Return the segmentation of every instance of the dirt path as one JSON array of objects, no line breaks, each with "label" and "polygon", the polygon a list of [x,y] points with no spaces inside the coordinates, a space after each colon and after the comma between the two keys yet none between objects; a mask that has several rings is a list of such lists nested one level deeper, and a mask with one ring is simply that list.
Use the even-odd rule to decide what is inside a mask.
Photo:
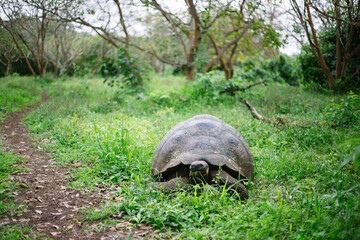
[{"label": "dirt path", "polygon": [[[123,239],[131,236],[137,238],[154,238],[153,232],[151,228],[146,226],[140,226],[135,230],[130,228],[128,222],[122,222],[111,228],[109,232],[97,233],[87,229],[96,227],[97,223],[91,223],[87,225],[81,222],[82,215],[76,211],[82,208],[86,208],[96,206],[109,197],[110,193],[100,191],[95,193],[86,194],[66,188],[66,182],[64,176],[68,174],[68,170],[60,166],[54,165],[55,160],[50,158],[50,154],[41,150],[37,143],[31,140],[28,135],[28,129],[21,122],[25,114],[37,107],[40,103],[33,106],[12,114],[8,114],[5,120],[1,125],[2,129],[0,133],[1,138],[4,143],[3,150],[9,151],[22,155],[27,161],[22,165],[30,171],[18,173],[14,177],[20,183],[16,195],[18,203],[26,206],[26,210],[20,214],[13,216],[8,216],[0,220],[3,224],[5,223],[10,225],[27,223],[34,228],[35,234],[54,239]],[[47,101],[50,98],[44,92],[41,102]]]}]

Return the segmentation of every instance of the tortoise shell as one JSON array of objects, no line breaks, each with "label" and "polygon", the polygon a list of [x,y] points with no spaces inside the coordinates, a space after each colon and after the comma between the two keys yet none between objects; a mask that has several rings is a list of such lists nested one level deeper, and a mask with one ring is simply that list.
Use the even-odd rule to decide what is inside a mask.
[{"label": "tortoise shell", "polygon": [[172,170],[181,165],[190,165],[193,161],[202,160],[206,161],[210,165],[227,168],[233,176],[237,179],[239,172],[242,178],[252,179],[254,170],[254,162],[253,157],[247,144],[241,134],[233,127],[212,115],[202,114],[191,118],[180,123],[173,127],[164,137],[158,145],[154,153],[152,165],[152,172],[155,177],[160,176],[168,171]]}]

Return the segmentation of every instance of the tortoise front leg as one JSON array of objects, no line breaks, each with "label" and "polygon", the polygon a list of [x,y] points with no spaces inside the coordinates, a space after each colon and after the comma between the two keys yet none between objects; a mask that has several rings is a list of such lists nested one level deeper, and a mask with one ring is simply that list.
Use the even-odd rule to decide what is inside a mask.
[{"label": "tortoise front leg", "polygon": [[209,174],[211,181],[215,181],[217,180],[220,185],[226,185],[226,187],[231,189],[239,193],[241,200],[245,200],[249,198],[248,192],[246,188],[242,182],[234,178],[224,170],[219,171],[216,169],[214,169],[210,171]]},{"label": "tortoise front leg", "polygon": [[166,193],[169,192],[180,189],[181,188],[190,183],[190,181],[189,177],[175,177],[175,178],[168,180],[170,181],[162,182],[155,182],[155,188],[160,190]]}]

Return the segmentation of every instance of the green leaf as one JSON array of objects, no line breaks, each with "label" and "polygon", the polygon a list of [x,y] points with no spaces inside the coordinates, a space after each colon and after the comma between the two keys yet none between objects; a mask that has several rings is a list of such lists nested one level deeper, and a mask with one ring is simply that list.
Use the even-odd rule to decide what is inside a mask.
[{"label": "green leaf", "polygon": [[354,156],[354,154],[349,154],[351,155],[347,155],[344,159],[343,162],[338,166],[341,168],[345,166],[347,164],[352,160],[353,160]]},{"label": "green leaf", "polygon": [[359,167],[360,163],[360,144],[356,149],[355,147],[354,158],[354,167],[355,171],[357,171]]}]

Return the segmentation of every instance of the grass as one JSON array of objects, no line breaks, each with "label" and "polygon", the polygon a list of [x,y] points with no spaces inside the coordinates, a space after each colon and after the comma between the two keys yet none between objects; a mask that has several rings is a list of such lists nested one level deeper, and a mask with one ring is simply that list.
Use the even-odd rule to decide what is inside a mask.
[{"label": "grass", "polygon": [[[20,205],[15,201],[18,184],[11,176],[13,174],[20,171],[24,171],[24,169],[18,166],[25,160],[22,157],[6,152],[0,149],[0,217],[7,217],[15,215],[22,212],[24,209],[24,205]],[[33,234],[31,226],[23,225],[8,225],[6,222],[0,223],[0,239],[35,239],[35,235]]]},{"label": "grass", "polygon": [[31,239],[39,239],[41,238],[37,238],[33,232],[31,227],[24,225],[26,226],[17,226],[19,225],[10,226],[0,225],[0,238],[4,240],[11,240],[18,239],[16,240]]},{"label": "grass", "polygon": [[11,174],[15,174],[13,173],[24,170],[16,165],[24,161],[20,156],[12,155],[14,154],[3,152],[5,151],[0,150],[0,217],[7,215],[13,215],[17,213],[22,210],[22,207],[17,204],[14,201],[16,189],[16,182],[10,178]]},{"label": "grass", "polygon": [[[70,168],[69,186],[80,190],[86,188],[92,190],[102,186],[114,192],[114,199],[97,208],[84,210],[87,215],[87,221],[101,220],[106,224],[115,215],[132,222],[148,224],[160,230],[168,230],[174,239],[266,239],[360,239],[359,221],[360,217],[359,175],[348,165],[343,168],[338,167],[347,152],[338,146],[359,131],[358,124],[334,129],[327,125],[311,125],[291,126],[280,128],[254,119],[240,100],[247,97],[261,114],[271,117],[279,116],[310,121],[327,121],[325,109],[330,96],[306,92],[302,88],[272,83],[230,96],[217,94],[205,89],[203,83],[190,84],[180,77],[167,78],[154,75],[142,91],[123,88],[109,88],[102,84],[102,80],[94,78],[80,79],[73,78],[53,83],[49,92],[53,98],[28,116],[26,122],[38,138],[46,138],[50,141],[43,141],[43,147],[53,152],[58,162]],[[255,180],[248,185],[250,197],[248,201],[241,202],[224,188],[208,186],[193,186],[188,189],[169,194],[163,194],[152,187],[151,167],[152,155],[158,143],[170,128],[182,121],[201,113],[212,114],[233,126],[241,133],[249,145],[255,159]],[[190,99],[187,103],[181,100],[180,96]]]},{"label": "grass", "polygon": [[24,106],[33,104],[41,99],[41,93],[50,80],[47,78],[40,78],[36,79],[27,77],[21,77],[16,75],[7,77],[3,78],[0,78],[0,122],[6,112],[14,112],[20,110]]},{"label": "grass", "polygon": [[[37,79],[25,77],[21,77],[15,75],[4,78],[0,78],[0,122],[2,122],[6,113],[9,113],[18,111],[24,107],[33,104],[41,99],[41,93],[48,84],[49,79],[45,78]],[[12,154],[14,153],[5,152],[0,145],[0,217],[8,216],[12,216],[23,211],[24,207],[15,202],[17,188],[18,186],[17,182],[13,179],[12,174],[25,170],[19,166],[25,160],[20,156]],[[35,239],[35,237],[30,226],[18,225],[11,226],[4,224],[0,224],[0,239]]]}]

